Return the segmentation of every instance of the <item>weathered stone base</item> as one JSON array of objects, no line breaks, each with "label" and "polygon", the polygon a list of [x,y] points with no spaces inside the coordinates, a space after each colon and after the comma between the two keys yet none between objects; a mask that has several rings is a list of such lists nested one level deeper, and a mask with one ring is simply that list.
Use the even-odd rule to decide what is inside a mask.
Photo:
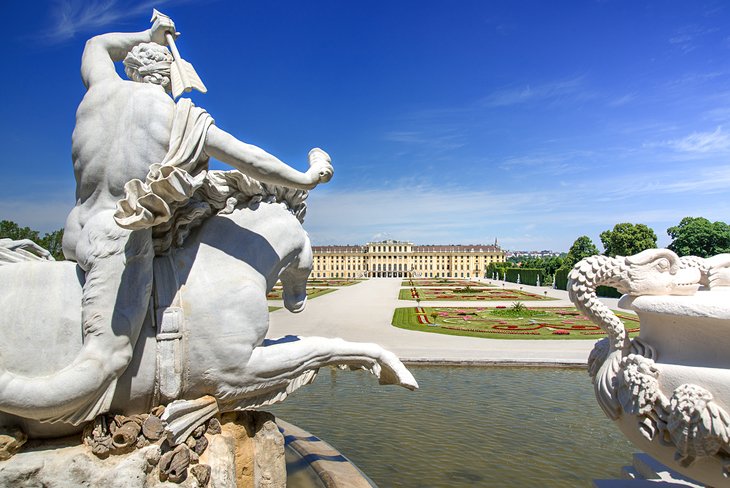
[{"label": "weathered stone base", "polygon": [[[79,436],[51,441],[30,441],[9,460],[0,461],[0,486],[29,487],[51,486],[60,488],[84,486],[103,486],[111,488],[142,488],[175,485],[169,481],[161,481],[161,467],[166,461],[176,463],[178,458],[169,454],[175,451],[163,440],[125,454],[108,456],[105,460],[94,455]],[[284,457],[284,439],[277,427],[273,416],[265,412],[241,412],[224,414],[220,419],[220,433],[208,431],[203,435],[209,444],[198,458],[193,452],[188,469],[177,486],[192,488],[207,486],[213,488],[284,488],[286,484],[286,469]],[[182,443],[179,451],[188,449]]]}]

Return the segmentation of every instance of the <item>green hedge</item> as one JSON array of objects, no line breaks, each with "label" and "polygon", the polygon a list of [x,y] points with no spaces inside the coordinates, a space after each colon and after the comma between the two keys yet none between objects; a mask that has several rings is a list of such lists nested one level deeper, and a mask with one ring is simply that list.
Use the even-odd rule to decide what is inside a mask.
[{"label": "green hedge", "polygon": [[615,288],[606,286],[598,286],[596,290],[596,294],[600,297],[613,298],[619,298],[623,295]]},{"label": "green hedge", "polygon": [[[567,290],[568,275],[571,270],[572,269],[564,268],[556,270],[555,277],[556,289]],[[596,290],[596,296],[610,298],[620,298],[622,295],[615,288],[606,286],[598,286]]]},{"label": "green hedge", "polygon": [[554,280],[556,288],[563,290],[567,290],[568,275],[571,269],[569,268],[561,268],[556,271]]},{"label": "green hedge", "polygon": [[544,269],[517,268],[506,269],[506,280],[510,282],[516,283],[519,274],[520,282],[521,284],[532,285],[536,285],[538,276],[540,280],[541,285],[545,283],[545,278],[546,274]]},{"label": "green hedge", "polygon": [[504,272],[509,269],[513,268],[513,264],[508,262],[502,262],[498,263],[491,263],[487,266],[486,273],[486,277],[491,280],[494,273],[498,273],[498,279],[501,280]]}]

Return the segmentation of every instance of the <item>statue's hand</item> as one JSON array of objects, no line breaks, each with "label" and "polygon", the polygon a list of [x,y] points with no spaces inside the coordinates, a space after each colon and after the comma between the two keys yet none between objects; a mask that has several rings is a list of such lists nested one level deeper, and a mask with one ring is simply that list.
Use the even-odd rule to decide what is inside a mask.
[{"label": "statue's hand", "polygon": [[331,158],[326,152],[319,148],[315,148],[309,151],[309,160],[310,168],[307,173],[313,177],[313,183],[316,184],[329,182],[332,177],[334,172],[333,166],[331,164]]},{"label": "statue's hand", "polygon": [[166,33],[170,33],[175,40],[179,35],[176,31],[174,22],[168,17],[162,14],[156,16],[153,24],[150,30],[151,41],[161,45],[167,45]]}]

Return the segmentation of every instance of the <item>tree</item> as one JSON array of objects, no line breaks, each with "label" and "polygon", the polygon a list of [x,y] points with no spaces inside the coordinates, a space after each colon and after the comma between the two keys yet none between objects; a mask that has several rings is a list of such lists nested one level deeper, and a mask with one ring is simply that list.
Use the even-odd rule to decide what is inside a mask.
[{"label": "tree", "polygon": [[26,227],[20,227],[16,222],[5,220],[0,221],[0,222],[0,238],[8,238],[13,240],[30,239],[42,247],[48,250],[56,260],[63,260],[64,256],[62,250],[63,228],[50,233],[47,233],[40,237],[39,232]]},{"label": "tree", "polygon": [[591,239],[587,236],[581,236],[575,240],[563,262],[563,267],[573,267],[578,262],[584,258],[599,254],[597,247],[593,243]]},{"label": "tree", "polygon": [[653,230],[644,224],[620,223],[614,226],[613,230],[606,230],[600,234],[600,238],[605,250],[605,254],[611,257],[619,256],[630,256],[645,250],[657,247],[657,236]]},{"label": "tree", "polygon": [[40,237],[38,231],[33,230],[28,227],[21,227],[15,222],[6,220],[2,220],[0,223],[0,238],[8,238],[14,240],[29,239],[39,244]]},{"label": "tree", "polygon": [[681,256],[693,255],[701,257],[709,257],[717,254],[730,252],[730,227],[727,223],[719,221],[711,222],[707,219],[702,217],[684,217],[678,225],[668,228],[667,233],[673,240],[668,248]]},{"label": "tree", "polygon": [[63,260],[65,259],[62,248],[62,244],[64,228],[45,234],[38,243],[50,252],[54,259],[59,260]]}]

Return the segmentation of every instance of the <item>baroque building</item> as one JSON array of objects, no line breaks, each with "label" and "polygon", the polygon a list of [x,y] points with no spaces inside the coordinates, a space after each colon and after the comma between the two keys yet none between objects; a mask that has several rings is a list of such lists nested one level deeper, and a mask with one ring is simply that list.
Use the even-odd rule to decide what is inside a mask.
[{"label": "baroque building", "polygon": [[493,245],[433,245],[417,246],[410,242],[387,240],[379,242],[371,242],[364,245],[347,245],[313,246],[313,268],[310,278],[357,278],[380,277],[465,278],[484,277],[488,264],[505,261],[505,251],[501,250],[496,241]]}]

